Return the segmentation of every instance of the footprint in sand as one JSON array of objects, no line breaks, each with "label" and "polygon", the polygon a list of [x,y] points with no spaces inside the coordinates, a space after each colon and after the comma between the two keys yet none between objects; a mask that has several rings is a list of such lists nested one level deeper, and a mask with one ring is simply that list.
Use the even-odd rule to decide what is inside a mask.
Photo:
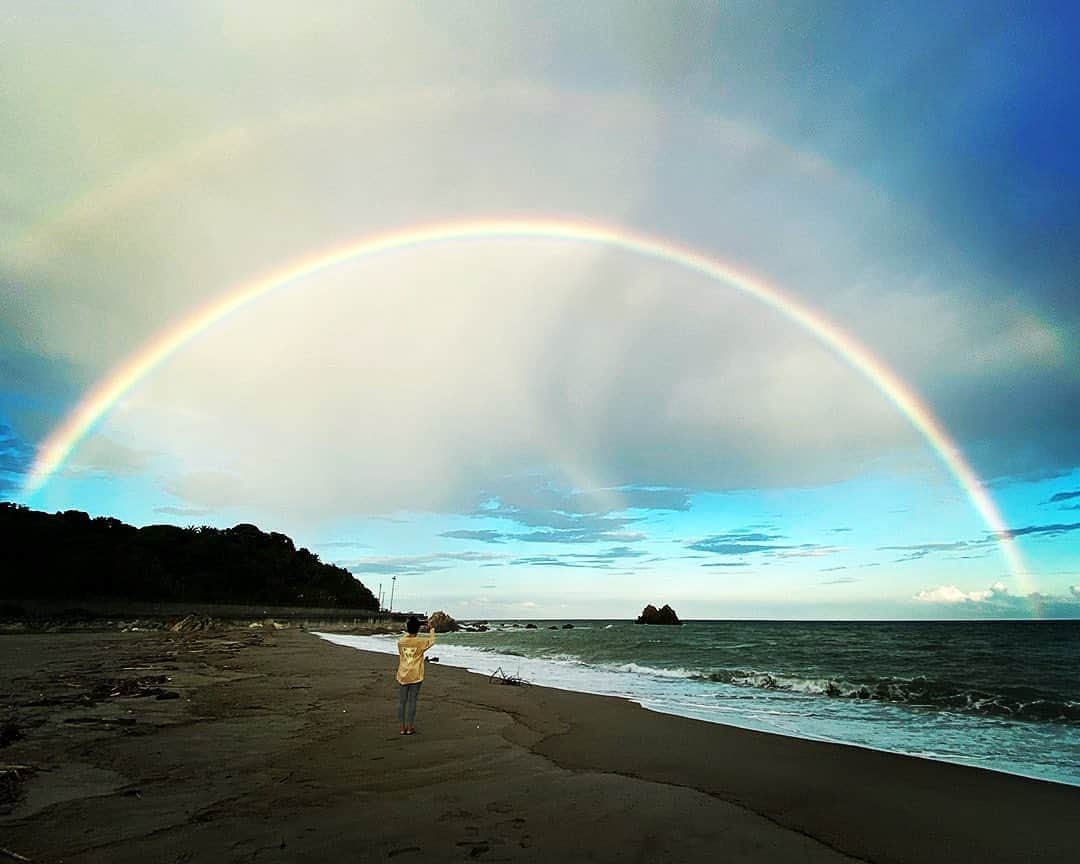
[{"label": "footprint in sand", "polygon": [[478,815],[464,809],[460,810],[447,810],[438,817],[438,821],[442,821],[468,819],[477,819]]},{"label": "footprint in sand", "polygon": [[477,858],[485,854],[490,851],[490,844],[486,841],[466,841],[455,844],[460,847],[469,847],[468,854],[470,858]]},{"label": "footprint in sand", "polygon": [[498,828],[508,832],[518,834],[518,846],[523,849],[531,848],[532,844],[531,835],[526,833],[522,833],[527,821],[524,817],[515,817],[498,823]]}]

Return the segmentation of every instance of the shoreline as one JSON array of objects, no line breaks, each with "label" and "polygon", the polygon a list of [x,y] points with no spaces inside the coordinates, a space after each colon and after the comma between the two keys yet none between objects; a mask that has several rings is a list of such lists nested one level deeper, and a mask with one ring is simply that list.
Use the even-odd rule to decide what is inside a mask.
[{"label": "shoreline", "polygon": [[[311,633],[289,629],[275,632],[10,634],[0,636],[0,678],[6,709],[22,735],[0,748],[0,762],[27,766],[17,797],[0,820],[3,847],[33,860],[129,861],[198,859],[238,861],[433,860],[691,860],[720,851],[746,861],[865,861],[902,862],[1072,860],[1080,816],[1080,788],[847,745],[791,738],[654,712],[624,699],[544,688],[497,686],[478,674],[440,664],[429,666],[412,739],[396,735],[394,662],[386,655],[335,645]],[[153,685],[177,697],[109,695],[93,687],[120,675],[165,680]]]},{"label": "shoreline", "polygon": [[[975,756],[965,759],[961,752],[940,756],[900,749],[896,746],[877,746],[871,741],[854,740],[788,728],[730,712],[719,715],[679,703],[684,693],[670,694],[664,691],[649,692],[649,673],[657,673],[666,685],[692,676],[670,674],[672,670],[638,667],[630,673],[641,673],[646,683],[634,682],[636,675],[561,658],[502,653],[481,647],[484,637],[478,637],[478,643],[441,641],[437,652],[445,666],[461,669],[486,678],[495,667],[521,672],[521,663],[527,664],[523,675],[534,685],[587,696],[607,696],[622,699],[654,713],[803,741],[826,743],[975,769],[1080,789],[1080,774],[1059,771],[1056,776],[1047,771],[1040,774],[1036,765],[1029,773],[1019,769],[1025,764],[1014,760],[1011,767],[1001,767]],[[327,641],[355,650],[393,654],[390,634],[361,634],[312,630]],[[952,719],[960,724],[985,723],[990,718],[958,716]],[[380,648],[370,647],[367,637],[377,635]],[[981,726],[975,725],[970,728],[971,735],[979,735]],[[460,651],[468,653],[454,655],[448,661],[446,653]],[[899,707],[885,704],[884,709],[902,711]],[[861,719],[847,721],[853,723],[873,722]],[[942,741],[940,745],[947,749],[950,742]],[[1032,731],[1042,731],[1038,725]]]}]

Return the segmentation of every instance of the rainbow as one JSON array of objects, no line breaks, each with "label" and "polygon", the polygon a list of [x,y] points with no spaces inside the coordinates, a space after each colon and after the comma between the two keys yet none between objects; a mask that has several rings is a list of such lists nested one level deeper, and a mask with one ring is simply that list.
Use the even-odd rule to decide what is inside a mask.
[{"label": "rainbow", "polygon": [[620,227],[591,222],[556,219],[505,218],[438,222],[370,235],[301,259],[233,289],[152,338],[96,385],[43,441],[24,483],[23,492],[27,498],[38,493],[107,412],[133,387],[200,333],[260,297],[295,284],[344,263],[382,254],[471,240],[520,239],[556,240],[595,244],[674,264],[725,284],[763,303],[809,332],[878,389],[893,404],[926,441],[969,499],[997,543],[1012,575],[1027,594],[1031,592],[1026,567],[994,501],[947,432],[915,392],[870,351],[830,321],[768,283],[719,260],[673,242]]}]

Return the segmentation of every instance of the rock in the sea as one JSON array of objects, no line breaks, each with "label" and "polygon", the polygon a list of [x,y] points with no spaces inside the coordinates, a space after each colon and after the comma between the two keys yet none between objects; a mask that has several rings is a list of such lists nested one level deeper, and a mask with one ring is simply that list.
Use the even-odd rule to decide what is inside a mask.
[{"label": "rock in the sea", "polygon": [[525,625],[525,629],[537,629],[537,625],[534,625],[536,624],[530,622]]},{"label": "rock in the sea", "polygon": [[547,629],[552,630],[556,630],[561,629],[556,625],[551,625],[547,627]]},{"label": "rock in the sea", "polygon": [[670,606],[666,604],[658,610],[658,609],[649,603],[644,609],[641,615],[637,618],[636,623],[641,624],[678,625],[682,623],[678,618],[675,612]]},{"label": "rock in the sea", "polygon": [[428,622],[436,633],[440,633],[453,632],[461,629],[461,625],[454,619],[445,612],[440,610],[428,616]]},{"label": "rock in the sea", "polygon": [[564,623],[566,624],[562,625],[562,629],[566,630],[567,629],[574,629],[574,625],[571,623]]}]

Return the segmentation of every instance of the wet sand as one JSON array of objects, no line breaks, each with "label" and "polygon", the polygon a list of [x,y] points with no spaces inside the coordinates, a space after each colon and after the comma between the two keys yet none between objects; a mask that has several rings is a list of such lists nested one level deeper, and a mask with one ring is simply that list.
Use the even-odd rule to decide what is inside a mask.
[{"label": "wet sand", "polygon": [[752,862],[936,862],[1073,861],[1080,828],[1080,789],[862,749],[796,740],[653,713],[621,700],[529,687],[501,686],[463,671],[431,664],[420,696],[416,736],[397,735],[394,658],[334,645],[292,628],[274,632],[243,630],[194,634],[90,632],[0,635],[1,742],[0,859],[73,862],[302,861],[680,861],[713,858]]}]

